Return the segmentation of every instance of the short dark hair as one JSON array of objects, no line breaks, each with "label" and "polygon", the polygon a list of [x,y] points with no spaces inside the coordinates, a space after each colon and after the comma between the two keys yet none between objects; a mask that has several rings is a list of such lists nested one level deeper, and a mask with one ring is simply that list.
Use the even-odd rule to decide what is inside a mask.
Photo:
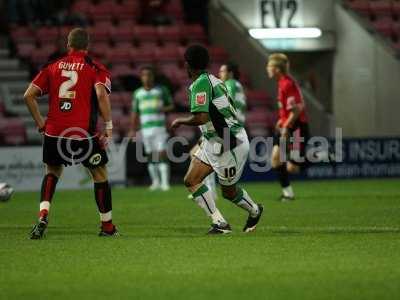
[{"label": "short dark hair", "polygon": [[155,68],[153,66],[149,65],[145,65],[140,67],[140,72],[145,71],[150,71],[154,76],[155,74]]},{"label": "short dark hair", "polygon": [[68,46],[76,50],[87,50],[89,45],[89,35],[87,31],[85,29],[81,28],[73,28],[68,35]]},{"label": "short dark hair", "polygon": [[232,72],[233,74],[234,79],[238,80],[240,77],[240,73],[239,68],[237,64],[232,62],[229,62],[225,64],[227,68],[227,69],[228,72]]},{"label": "short dark hair", "polygon": [[184,58],[185,60],[192,69],[199,70],[203,70],[207,68],[210,59],[208,51],[206,48],[200,45],[192,45],[187,48],[184,54]]}]

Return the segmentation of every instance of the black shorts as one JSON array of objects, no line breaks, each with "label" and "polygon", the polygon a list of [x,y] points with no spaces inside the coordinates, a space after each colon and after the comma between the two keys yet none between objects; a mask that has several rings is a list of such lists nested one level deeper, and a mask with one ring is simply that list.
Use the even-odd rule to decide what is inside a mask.
[{"label": "black shorts", "polygon": [[100,143],[98,137],[93,137],[86,139],[79,140],[56,137],[45,136],[43,144],[43,162],[49,165],[54,165],[56,166],[61,165],[68,166],[81,163],[88,168],[93,168],[104,165],[108,162],[108,157],[105,150]]},{"label": "black shorts", "polygon": [[[310,138],[309,128],[308,123],[298,122],[293,126],[294,127],[289,129],[289,141],[285,143],[286,145],[286,152],[288,156],[290,162],[303,168],[308,166],[309,162],[306,156],[307,144]],[[280,146],[281,141],[281,137],[280,132],[276,132],[273,137],[273,146]],[[297,130],[299,131],[299,136],[304,139],[297,145],[293,144],[293,139],[294,135]],[[299,155],[301,160],[298,159],[290,155],[293,149],[299,148]]]}]

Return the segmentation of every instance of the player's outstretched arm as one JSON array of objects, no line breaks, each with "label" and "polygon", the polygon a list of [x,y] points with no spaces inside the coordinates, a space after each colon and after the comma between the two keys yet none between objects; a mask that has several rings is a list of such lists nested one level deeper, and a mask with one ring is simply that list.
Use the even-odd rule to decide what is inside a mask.
[{"label": "player's outstretched arm", "polygon": [[208,122],[209,118],[208,113],[202,112],[198,112],[200,113],[192,113],[189,117],[183,118],[178,118],[174,120],[171,126],[171,129],[175,129],[182,125],[193,126],[197,126],[202,125]]},{"label": "player's outstretched arm", "polygon": [[98,102],[99,106],[100,113],[105,123],[105,134],[107,138],[112,138],[112,130],[111,107],[110,102],[109,95],[105,87],[101,84],[97,84],[95,87]]},{"label": "player's outstretched arm", "polygon": [[26,91],[24,95],[24,99],[27,106],[36,124],[36,125],[40,132],[42,132],[44,128],[45,124],[44,118],[43,117],[40,112],[39,107],[37,102],[37,98],[41,95],[41,90],[35,86],[31,84]]}]

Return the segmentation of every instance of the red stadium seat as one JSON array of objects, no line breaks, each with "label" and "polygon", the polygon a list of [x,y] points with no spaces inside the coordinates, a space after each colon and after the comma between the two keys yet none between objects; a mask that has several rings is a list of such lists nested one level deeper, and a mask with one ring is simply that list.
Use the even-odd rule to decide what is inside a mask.
[{"label": "red stadium seat", "polygon": [[10,33],[12,38],[12,39],[15,43],[26,42],[34,43],[36,39],[34,32],[30,28],[21,26],[19,27],[13,28]]},{"label": "red stadium seat", "polygon": [[267,106],[271,104],[271,100],[267,93],[268,92],[266,92],[262,90],[250,90],[246,92],[248,106],[252,107]]},{"label": "red stadium seat", "polygon": [[229,59],[229,55],[227,53],[224,48],[220,47],[216,47],[212,46],[213,47],[209,47],[209,51],[210,57],[212,62],[220,62],[224,63],[225,62]]},{"label": "red stadium seat", "polygon": [[207,42],[207,37],[202,26],[201,28],[201,25],[185,25],[183,26],[182,27],[182,35],[184,39],[187,43],[202,43],[206,44]]},{"label": "red stadium seat", "polygon": [[106,57],[106,55],[110,48],[110,46],[108,42],[95,42],[90,44],[90,54],[92,54],[97,58],[101,58],[99,59]]},{"label": "red stadium seat", "polygon": [[59,29],[56,27],[50,27],[44,26],[37,29],[35,30],[36,40],[40,42],[42,45],[47,43],[57,41],[59,37]]},{"label": "red stadium seat", "polygon": [[156,27],[152,26],[143,25],[139,25],[134,27],[134,33],[135,39],[141,46],[145,44],[149,45],[153,45],[156,46],[158,42],[158,36]]},{"label": "red stadium seat", "polygon": [[159,66],[164,65],[170,66],[173,65],[178,65],[181,61],[182,59],[177,48],[178,47],[165,47],[161,48],[156,48],[155,51],[155,59],[157,62]]},{"label": "red stadium seat", "polygon": [[152,64],[153,64],[155,59],[153,51],[149,51],[149,49],[143,48],[136,48],[131,51],[131,55],[132,59],[135,64],[135,65]]},{"label": "red stadium seat", "polygon": [[111,28],[111,36],[112,40],[116,43],[121,42],[128,42],[132,43],[134,40],[134,32],[133,28],[135,27],[134,23],[129,23],[132,25],[119,25],[121,26]]},{"label": "red stadium seat", "polygon": [[365,16],[369,16],[370,15],[370,11],[369,2],[364,0],[353,0],[355,1],[348,2],[349,7],[358,13]]},{"label": "red stadium seat", "polygon": [[107,53],[107,59],[110,63],[115,64],[131,64],[132,62],[132,57],[131,52],[132,54],[132,49],[130,48],[110,48]]},{"label": "red stadium seat", "polygon": [[174,100],[175,103],[182,107],[188,108],[189,106],[189,101],[188,90],[184,87],[180,89],[175,93]]},{"label": "red stadium seat", "polygon": [[181,1],[179,0],[170,0],[165,10],[165,13],[170,16],[174,16],[173,17],[177,22],[179,22],[183,21],[184,18],[184,14]]},{"label": "red stadium seat", "polygon": [[89,14],[90,8],[91,8],[91,4],[89,1],[85,0],[77,0],[79,1],[75,1],[73,5],[72,4],[71,12],[78,14],[82,14],[85,15]]},{"label": "red stadium seat", "polygon": [[31,55],[33,50],[36,48],[34,44],[32,43],[27,43],[23,42],[25,43],[19,43],[16,45],[17,49],[17,52],[20,57],[25,58],[29,58]]},{"label": "red stadium seat", "polygon": [[370,8],[370,12],[376,17],[380,17],[385,16],[391,17],[392,15],[392,1],[390,0],[377,0],[373,1],[370,1],[369,4]]},{"label": "red stadium seat", "polygon": [[26,137],[26,130],[24,122],[21,119],[17,118],[5,118],[7,119],[2,119],[0,123],[0,133],[3,137],[4,142],[9,145],[17,145],[26,143],[27,138]]},{"label": "red stadium seat", "polygon": [[396,16],[399,20],[400,18],[400,1],[396,1],[392,2],[392,11],[395,17]]},{"label": "red stadium seat", "polygon": [[69,33],[74,27],[70,26],[62,26],[59,31],[60,39],[61,39],[65,41],[67,40],[67,37]]},{"label": "red stadium seat", "polygon": [[88,29],[90,36],[92,42],[108,42],[110,39],[110,34],[111,28],[107,26],[103,27],[99,26],[93,26]]},{"label": "red stadium seat", "polygon": [[113,8],[115,5],[114,1],[110,0],[100,2],[98,5],[92,5],[89,10],[89,15],[95,25],[96,25],[97,22],[107,20],[112,20],[113,16]]},{"label": "red stadium seat", "polygon": [[32,51],[31,60],[34,65],[39,66],[48,62],[49,56],[56,51],[56,46],[54,45],[46,45],[40,48],[36,48]]},{"label": "red stadium seat", "polygon": [[6,111],[5,105],[1,99],[0,100],[0,116],[3,116]]},{"label": "red stadium seat", "polygon": [[111,69],[112,77],[115,78],[121,76],[136,75],[135,73],[135,69],[134,69],[128,65],[124,64],[114,64],[112,70]]},{"label": "red stadium seat", "polygon": [[165,46],[168,45],[179,45],[181,41],[181,31],[179,26],[159,26],[158,29],[158,33],[159,39]]},{"label": "red stadium seat", "polygon": [[112,11],[111,11],[115,19],[120,20],[118,21],[125,20],[129,20],[133,21],[138,19],[141,13],[140,7],[140,3],[137,1],[131,1],[129,2],[125,1],[121,4],[117,4],[112,7]]},{"label": "red stadium seat", "polygon": [[398,21],[397,23],[393,23],[392,30],[393,36],[394,36],[396,40],[400,40],[400,24]]},{"label": "red stadium seat", "polygon": [[387,16],[387,17],[380,18],[376,21],[373,24],[374,28],[380,33],[387,37],[391,37],[392,35],[392,33],[393,21],[391,17]]}]

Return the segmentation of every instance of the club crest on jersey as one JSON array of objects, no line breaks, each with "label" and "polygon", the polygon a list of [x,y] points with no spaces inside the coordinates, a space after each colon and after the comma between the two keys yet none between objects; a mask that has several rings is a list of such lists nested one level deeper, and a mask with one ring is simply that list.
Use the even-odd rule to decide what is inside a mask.
[{"label": "club crest on jersey", "polygon": [[102,158],[100,154],[99,153],[95,153],[97,154],[92,155],[89,160],[89,162],[90,164],[95,166],[99,164],[100,163]]},{"label": "club crest on jersey", "polygon": [[202,93],[197,93],[195,97],[196,101],[196,104],[201,105],[205,105],[206,103],[206,92],[200,92]]},{"label": "club crest on jersey", "polygon": [[72,109],[72,102],[70,101],[63,100],[65,101],[60,101],[60,110],[64,112],[69,111]]}]

